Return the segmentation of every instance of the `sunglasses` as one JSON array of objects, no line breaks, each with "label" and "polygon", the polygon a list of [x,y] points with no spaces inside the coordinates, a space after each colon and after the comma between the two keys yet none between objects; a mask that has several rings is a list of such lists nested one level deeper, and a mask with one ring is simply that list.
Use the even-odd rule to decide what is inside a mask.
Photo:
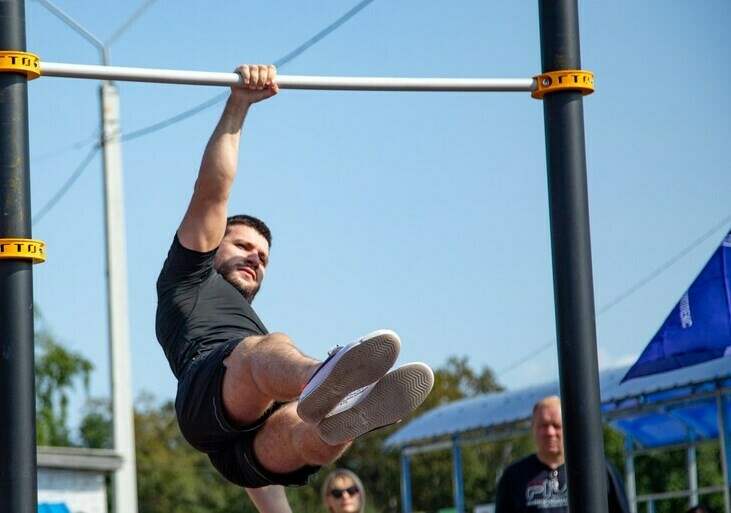
[{"label": "sunglasses", "polygon": [[355,486],[352,486],[344,489],[338,488],[333,488],[329,490],[330,495],[335,498],[341,498],[343,495],[343,493],[347,493],[351,497],[359,493],[359,489]]}]

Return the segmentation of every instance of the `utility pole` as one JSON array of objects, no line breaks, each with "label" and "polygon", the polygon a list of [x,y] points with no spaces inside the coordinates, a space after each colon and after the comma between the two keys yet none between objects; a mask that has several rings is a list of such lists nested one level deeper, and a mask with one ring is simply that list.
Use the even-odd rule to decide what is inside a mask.
[{"label": "utility pole", "polygon": [[[112,81],[106,81],[100,86],[103,164],[107,274],[108,320],[109,325],[113,448],[122,458],[122,464],[113,477],[113,513],[134,513],[138,512],[134,423],[131,387],[130,353],[125,228],[122,164],[122,155],[120,141],[120,114],[118,89]],[[156,0],[147,0],[104,44],[67,14],[48,0],[39,0],[42,4],[99,50],[102,64],[109,66],[109,45],[121,35]]]},{"label": "utility pole", "polygon": [[126,246],[125,237],[122,161],[120,138],[119,96],[117,87],[111,82],[105,82],[100,87],[101,100],[106,242],[109,332],[110,340],[110,367],[112,396],[113,442],[114,449],[122,456],[122,465],[114,477],[113,513],[137,513],[136,456],[131,381],[129,339],[129,324],[127,290]]}]

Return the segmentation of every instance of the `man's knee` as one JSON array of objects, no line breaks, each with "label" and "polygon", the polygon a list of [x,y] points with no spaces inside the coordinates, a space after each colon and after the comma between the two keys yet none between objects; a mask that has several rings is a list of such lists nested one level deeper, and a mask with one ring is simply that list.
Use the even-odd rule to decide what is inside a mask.
[{"label": "man's knee", "polygon": [[249,336],[243,339],[239,342],[231,353],[224,361],[224,363],[228,369],[241,367],[246,365],[253,356],[262,351],[269,351],[277,347],[294,347],[292,340],[286,334],[280,333],[270,333],[272,334]]},{"label": "man's knee", "polygon": [[275,347],[293,347],[294,344],[290,337],[283,333],[269,333],[271,334],[264,335],[250,336],[245,338],[239,343],[234,351],[244,356],[261,350],[269,350]]},{"label": "man's knee", "polygon": [[263,336],[259,343],[260,344],[276,346],[280,346],[293,347],[294,343],[289,336],[283,333],[276,332]]}]

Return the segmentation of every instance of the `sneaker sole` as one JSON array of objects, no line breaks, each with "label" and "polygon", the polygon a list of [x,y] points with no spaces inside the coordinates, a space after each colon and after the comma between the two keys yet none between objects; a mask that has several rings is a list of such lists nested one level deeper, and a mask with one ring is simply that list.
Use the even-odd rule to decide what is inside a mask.
[{"label": "sneaker sole", "polygon": [[298,416],[307,423],[318,423],[349,394],[357,389],[365,387],[381,379],[394,364],[400,351],[400,341],[396,333],[389,330],[379,330],[364,336],[359,344],[346,352],[334,366],[329,375],[314,389],[305,397],[300,399],[297,409]]},{"label": "sneaker sole", "polygon": [[319,437],[329,445],[338,445],[352,440],[368,432],[397,422],[416,409],[428,395],[434,384],[433,373],[429,367],[421,363],[411,363],[398,368],[384,376],[372,389],[363,401],[349,409],[331,417],[324,418],[317,426]]}]

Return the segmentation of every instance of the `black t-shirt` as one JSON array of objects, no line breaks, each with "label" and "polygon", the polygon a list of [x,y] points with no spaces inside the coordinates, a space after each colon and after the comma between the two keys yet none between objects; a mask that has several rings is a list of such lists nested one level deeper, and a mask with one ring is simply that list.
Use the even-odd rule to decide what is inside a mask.
[{"label": "black t-shirt", "polygon": [[[495,513],[568,513],[568,497],[564,464],[554,470],[543,463],[533,454],[509,466],[504,472],[498,485]],[[609,513],[629,513],[629,508],[623,486],[613,466],[607,460],[607,483],[609,507]]]},{"label": "black t-shirt", "polygon": [[227,341],[252,335],[262,335],[267,333],[266,328],[244,296],[213,269],[213,261],[216,251],[202,253],[185,248],[180,243],[176,234],[157,282],[158,303],[156,318],[156,332],[158,340],[163,348],[175,376],[179,378],[188,362],[196,355]]}]

